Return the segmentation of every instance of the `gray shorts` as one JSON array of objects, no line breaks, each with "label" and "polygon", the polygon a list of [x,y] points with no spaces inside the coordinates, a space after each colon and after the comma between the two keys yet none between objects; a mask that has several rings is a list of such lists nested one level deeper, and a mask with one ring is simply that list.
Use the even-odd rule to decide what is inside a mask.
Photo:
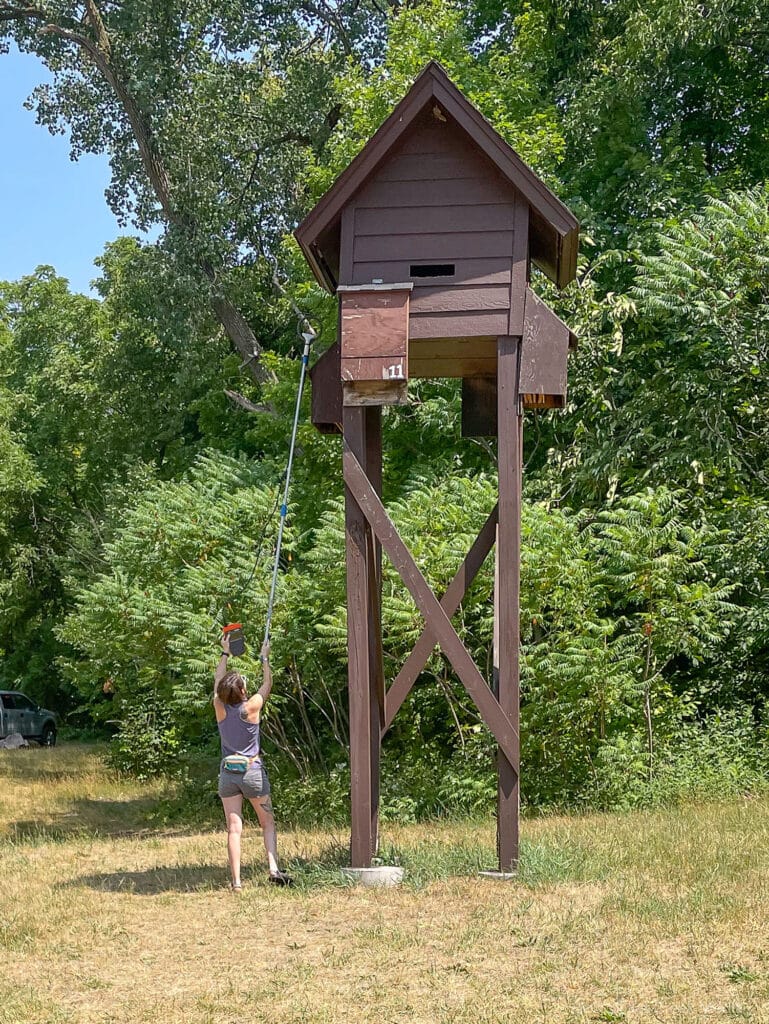
[{"label": "gray shorts", "polygon": [[225,770],[222,763],[220,770],[218,786],[218,794],[221,798],[236,796],[240,794],[248,799],[252,799],[266,796],[270,794],[271,790],[270,782],[264,764],[255,760],[244,774],[231,773]]}]

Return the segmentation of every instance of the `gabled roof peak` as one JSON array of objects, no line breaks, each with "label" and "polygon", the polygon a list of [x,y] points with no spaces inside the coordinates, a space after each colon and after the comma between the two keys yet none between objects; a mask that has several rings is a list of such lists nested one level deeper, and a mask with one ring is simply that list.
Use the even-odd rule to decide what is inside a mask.
[{"label": "gabled roof peak", "polygon": [[575,277],[579,225],[572,213],[501,137],[475,106],[460,92],[438,61],[432,59],[422,70],[409,91],[296,230],[295,235],[318,280],[333,292],[338,283],[318,244],[322,236],[326,241],[338,231],[342,211],[385,159],[428,103],[435,101],[469,137],[475,146],[528,202],[530,209],[531,258],[561,288]]}]

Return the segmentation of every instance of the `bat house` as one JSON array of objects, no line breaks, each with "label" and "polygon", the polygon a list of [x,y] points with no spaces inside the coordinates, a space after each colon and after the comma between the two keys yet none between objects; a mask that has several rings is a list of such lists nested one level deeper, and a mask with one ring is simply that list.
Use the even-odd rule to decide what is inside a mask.
[{"label": "bat house", "polygon": [[[499,868],[514,868],[518,857],[519,746],[518,715],[520,494],[523,410],[565,406],[568,352],[576,343],[572,332],[529,287],[532,263],[561,288],[575,277],[579,228],[575,217],[488,123],[435,62],[430,62],[389,117],[296,230],[296,237],[319,283],[339,297],[339,336],[312,368],[312,422],[323,432],[341,432],[344,438],[352,800],[352,865],[368,866],[376,847],[380,741],[436,644],[440,645],[499,744]],[[498,436],[499,500],[447,592],[438,600],[429,588],[381,503],[381,406],[407,403],[409,379],[428,377],[462,378],[463,433]],[[450,621],[495,541],[499,568],[496,602],[495,686],[483,678]],[[392,560],[426,621],[423,635],[388,690],[382,668],[381,615],[381,550]]]}]

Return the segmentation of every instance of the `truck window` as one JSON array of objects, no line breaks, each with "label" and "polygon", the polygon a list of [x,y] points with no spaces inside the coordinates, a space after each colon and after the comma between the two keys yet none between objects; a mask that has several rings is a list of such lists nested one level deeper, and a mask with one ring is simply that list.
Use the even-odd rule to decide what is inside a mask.
[{"label": "truck window", "polygon": [[9,695],[3,695],[1,699],[3,707],[7,710],[15,709],[16,707],[13,696]]},{"label": "truck window", "polygon": [[14,697],[14,706],[19,710],[36,710],[36,705],[26,696],[22,694],[16,694]]}]

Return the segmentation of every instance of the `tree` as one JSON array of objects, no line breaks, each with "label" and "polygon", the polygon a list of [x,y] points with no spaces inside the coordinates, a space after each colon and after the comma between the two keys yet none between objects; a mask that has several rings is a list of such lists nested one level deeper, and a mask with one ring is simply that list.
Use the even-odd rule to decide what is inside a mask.
[{"label": "tree", "polygon": [[296,185],[309,150],[322,146],[338,115],[328,78],[365,18],[356,5],[258,8],[238,1],[213,10],[209,4],[148,3],[142,0],[117,5],[87,1],[23,5],[1,0],[0,25],[22,50],[37,53],[53,74],[53,84],[36,89],[33,98],[39,121],[55,132],[69,130],[73,158],[84,152],[109,152],[112,173],[107,199],[121,223],[131,219],[143,231],[161,222],[166,230],[163,243],[183,275],[195,274],[225,333],[259,382],[270,376],[260,358],[262,347],[244,314],[232,299],[233,276],[239,268],[276,253],[278,240],[292,225],[302,200]]},{"label": "tree", "polygon": [[765,492],[769,442],[767,356],[769,228],[765,187],[710,200],[697,215],[672,221],[650,241],[647,251],[639,256],[634,286],[623,295],[610,295],[603,302],[589,272],[582,277],[580,293],[572,303],[584,325],[585,345],[572,364],[572,412],[558,426],[562,465],[575,503],[600,501],[605,495],[661,484],[691,489],[712,501]]},{"label": "tree", "polygon": [[[705,560],[717,537],[708,523],[685,522],[680,515],[684,510],[680,500],[669,490],[662,488],[625,497],[612,508],[599,512],[596,522],[597,549],[605,558],[608,593],[617,627],[635,640],[631,664],[642,702],[647,744],[649,782],[653,778],[655,763],[655,720],[676,707],[668,674],[675,658],[695,665],[714,653],[728,631],[736,610],[728,600],[735,586],[716,578]],[[677,713],[697,710],[690,694]]]},{"label": "tree", "polygon": [[164,288],[155,251],[125,239],[109,247],[103,259],[102,301],[69,293],[67,282],[45,267],[18,282],[0,285],[2,373],[0,380],[0,441],[3,447],[0,576],[5,599],[0,606],[0,646],[5,653],[0,669],[7,686],[22,683],[38,698],[66,708],[56,664],[62,650],[53,632],[68,608],[74,591],[103,567],[103,548],[127,503],[157,476],[167,476],[186,470],[200,449],[206,430],[232,448],[242,444],[243,423],[227,415],[227,401],[221,390],[221,377],[236,376],[238,364],[227,370],[228,346],[205,330],[205,322],[192,325],[180,316],[165,333],[155,332],[149,295],[173,305],[173,287]]}]

